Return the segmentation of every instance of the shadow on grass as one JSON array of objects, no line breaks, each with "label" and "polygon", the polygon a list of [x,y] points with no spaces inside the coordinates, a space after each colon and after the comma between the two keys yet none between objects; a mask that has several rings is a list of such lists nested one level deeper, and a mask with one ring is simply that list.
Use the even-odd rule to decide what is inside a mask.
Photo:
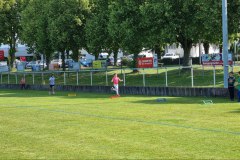
[{"label": "shadow on grass", "polygon": [[[86,98],[90,98],[94,99],[99,98],[99,99],[103,98],[107,98],[111,96],[110,94],[93,93],[77,92],[78,93],[71,91],[67,92],[59,91],[61,92],[56,91],[56,94],[52,95],[49,95],[49,91],[43,91],[25,90],[2,90],[0,91],[0,95],[1,99],[3,97],[20,98],[30,98],[34,97],[38,98],[43,97],[53,97],[64,98],[71,99]],[[76,93],[76,96],[68,96],[68,94],[74,94],[72,93]]]},{"label": "shadow on grass", "polygon": [[[135,101],[131,103],[151,104],[158,104],[162,106],[169,104],[201,104],[205,106],[210,106],[216,104],[233,104],[238,102],[234,102],[227,100],[229,99],[223,98],[215,98],[211,97],[207,98],[203,97],[156,97],[155,99],[143,100]],[[165,101],[162,101],[161,99],[165,99]],[[205,104],[204,102],[205,100]],[[159,100],[160,98],[160,101]]]},{"label": "shadow on grass", "polygon": [[235,110],[228,112],[230,113],[239,113],[240,115],[240,109]]},{"label": "shadow on grass", "polygon": [[[128,98],[133,98],[133,100],[130,100],[130,103],[149,104],[158,104],[161,106],[168,104],[204,104],[203,100],[212,100],[213,104],[234,104],[238,102],[232,102],[230,101],[226,98],[203,97],[163,97],[155,96],[135,95],[123,95],[119,98],[116,99],[120,100],[124,101]],[[76,92],[78,93],[71,91],[67,92],[63,92],[63,91],[59,92],[57,91],[55,95],[49,95],[49,93],[47,90],[45,91],[23,90],[0,90],[0,96],[1,98],[5,97],[16,98],[32,98],[34,97],[39,98],[44,97],[48,98],[53,97],[68,99],[77,99],[81,98],[92,99],[109,99],[112,95],[113,97],[114,93],[108,94],[104,93],[100,93],[80,92]],[[157,101],[159,98],[163,98],[167,100],[165,102],[161,102]],[[72,95],[69,96],[68,94],[73,94],[71,93],[76,93],[76,96]],[[212,105],[211,103],[207,103],[206,106],[208,106]],[[240,113],[240,109],[238,112]],[[149,96],[149,99],[145,99],[148,98]],[[138,100],[141,99],[142,97],[142,100]]]}]

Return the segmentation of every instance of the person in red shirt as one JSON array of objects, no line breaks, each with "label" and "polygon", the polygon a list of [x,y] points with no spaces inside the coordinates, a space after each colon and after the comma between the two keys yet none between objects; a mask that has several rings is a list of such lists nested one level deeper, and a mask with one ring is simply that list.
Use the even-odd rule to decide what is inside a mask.
[{"label": "person in red shirt", "polygon": [[25,87],[26,82],[24,77],[22,77],[22,79],[20,81],[21,89],[26,89],[26,85]]},{"label": "person in red shirt", "polygon": [[122,80],[118,77],[117,73],[115,73],[113,78],[112,79],[112,80],[114,87],[110,88],[115,91],[117,96],[121,96],[119,94],[119,89],[118,84],[120,81],[124,81]]}]

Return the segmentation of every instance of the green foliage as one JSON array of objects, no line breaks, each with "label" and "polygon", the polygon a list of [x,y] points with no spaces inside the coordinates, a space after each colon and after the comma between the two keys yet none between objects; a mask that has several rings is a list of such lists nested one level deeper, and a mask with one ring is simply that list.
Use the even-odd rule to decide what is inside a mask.
[{"label": "green foliage", "polygon": [[142,50],[143,46],[143,39],[144,37],[140,34],[142,33],[144,29],[141,25],[142,20],[142,16],[140,10],[141,6],[144,2],[144,0],[129,0],[121,1],[123,0],[112,1],[110,8],[110,15],[109,30],[110,34],[119,44],[122,49],[132,54],[134,54],[134,66],[136,66],[136,60],[138,53]]},{"label": "green foliage", "polygon": [[130,60],[127,58],[122,58],[121,64],[122,66],[126,66],[132,68],[133,67],[132,60]]},{"label": "green foliage", "polygon": [[27,7],[23,12],[21,16],[22,16],[21,24],[23,29],[20,36],[21,40],[28,45],[31,49],[37,53],[41,53],[46,57],[47,65],[49,64],[51,55],[52,55],[54,51],[52,45],[51,40],[49,34],[48,13],[48,0],[33,0],[35,1],[31,1]]},{"label": "green foliage", "polygon": [[86,34],[87,46],[90,52],[94,54],[96,58],[97,58],[100,52],[109,48],[110,47],[109,42],[111,38],[108,32],[108,28],[107,28],[109,21],[109,9],[108,11],[109,1],[107,0],[92,0],[91,7],[91,13],[88,19],[87,20],[86,29]]},{"label": "green foliage", "polygon": [[48,19],[49,27],[49,31],[51,42],[56,51],[58,51],[62,53],[62,57],[63,67],[65,66],[65,60],[64,62],[65,57],[64,54],[67,49],[75,51],[74,54],[77,54],[74,56],[78,61],[78,50],[83,47],[86,46],[85,43],[85,36],[84,29],[86,22],[86,17],[88,13],[88,1],[84,0],[71,0],[66,2],[65,0],[50,0],[49,3]]},{"label": "green foliage", "polygon": [[12,0],[8,1],[2,1],[2,3],[1,3],[4,8],[0,9],[0,33],[1,31],[0,42],[1,42],[10,46],[9,53],[9,62],[12,70],[14,59],[15,61],[15,56],[17,41],[18,41],[21,30],[22,29],[20,24],[21,18],[20,14],[24,9],[26,6],[28,2],[28,0],[17,0],[13,1]]}]

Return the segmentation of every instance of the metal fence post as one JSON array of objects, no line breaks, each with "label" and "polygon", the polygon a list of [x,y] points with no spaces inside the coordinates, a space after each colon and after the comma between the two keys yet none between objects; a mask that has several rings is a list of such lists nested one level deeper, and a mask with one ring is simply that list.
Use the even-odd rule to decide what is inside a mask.
[{"label": "metal fence post", "polygon": [[46,85],[45,84],[44,77],[43,71],[41,75],[42,77],[42,84]]},{"label": "metal fence post", "polygon": [[215,89],[216,83],[216,74],[215,65],[213,65],[213,77],[214,87]]},{"label": "metal fence post", "polygon": [[165,72],[166,82],[166,87],[168,87],[168,73],[166,72],[168,72],[167,69],[168,68],[165,68]]},{"label": "metal fence post", "polygon": [[77,72],[77,85],[79,85],[79,72],[77,70],[76,74]]},{"label": "metal fence post", "polygon": [[10,80],[10,73],[8,71],[8,85],[10,82],[9,83]]},{"label": "metal fence post", "polygon": [[144,67],[143,70],[143,85],[145,88],[145,76]]},{"label": "metal fence post", "polygon": [[193,74],[193,66],[191,66],[191,79],[192,87],[194,87],[194,83]]},{"label": "metal fence post", "polygon": [[15,72],[15,76],[16,84],[18,84],[17,81],[17,74]]},{"label": "metal fence post", "polygon": [[124,82],[124,87],[126,85],[125,78],[125,69],[123,69],[123,73],[124,79],[123,78]]},{"label": "metal fence post", "polygon": [[66,72],[64,72],[64,85],[66,85]]},{"label": "metal fence post", "polygon": [[33,75],[33,86],[35,83],[35,78],[34,71],[32,77]]},{"label": "metal fence post", "polygon": [[93,78],[92,71],[90,72],[91,82],[91,87],[93,84]]},{"label": "metal fence post", "polygon": [[106,70],[106,86],[108,86],[108,75]]}]

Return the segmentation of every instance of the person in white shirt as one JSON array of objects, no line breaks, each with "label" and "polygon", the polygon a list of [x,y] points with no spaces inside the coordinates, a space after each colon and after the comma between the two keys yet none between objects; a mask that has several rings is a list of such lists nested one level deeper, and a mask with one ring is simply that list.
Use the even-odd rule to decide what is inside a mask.
[{"label": "person in white shirt", "polygon": [[50,87],[49,94],[55,94],[54,90],[55,82],[55,78],[53,74],[52,74],[50,78],[49,79],[49,83]]}]

